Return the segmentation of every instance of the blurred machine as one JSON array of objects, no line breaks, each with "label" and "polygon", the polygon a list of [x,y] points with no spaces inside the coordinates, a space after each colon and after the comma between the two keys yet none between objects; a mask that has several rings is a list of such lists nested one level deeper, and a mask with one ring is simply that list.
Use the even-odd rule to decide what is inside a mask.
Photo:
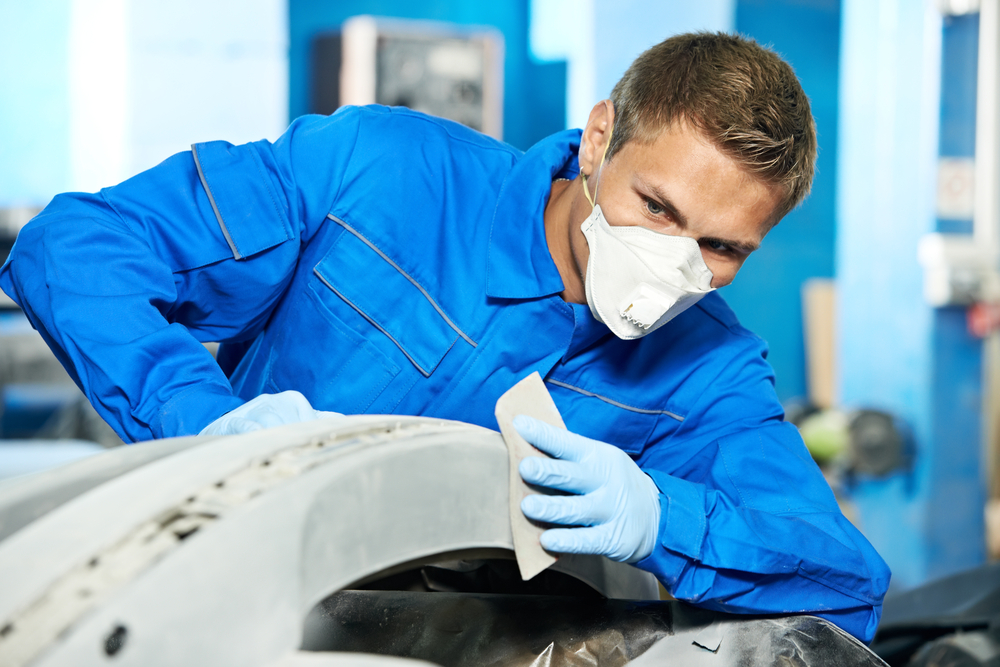
[{"label": "blurred machine", "polygon": [[496,138],[502,138],[503,118],[503,36],[494,29],[469,29],[440,23],[357,16],[345,22],[340,32],[321,35],[314,40],[312,58],[312,112],[329,115],[342,105],[380,104],[405,107],[456,121]]},{"label": "blurred machine", "polygon": [[1000,564],[992,563],[935,581],[886,599],[880,625],[871,648],[893,667],[933,667],[946,665],[950,667],[990,667],[1000,664]]}]

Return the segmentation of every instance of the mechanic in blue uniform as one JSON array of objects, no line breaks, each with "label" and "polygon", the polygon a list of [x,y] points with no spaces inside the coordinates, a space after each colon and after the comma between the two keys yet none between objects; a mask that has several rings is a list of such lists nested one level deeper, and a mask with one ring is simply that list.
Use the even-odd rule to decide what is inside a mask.
[{"label": "mechanic in blue uniform", "polygon": [[[639,56],[608,99],[595,105],[585,129],[557,133],[524,153],[454,123],[396,107],[344,108],[329,117],[300,117],[275,143],[202,143],[115,187],[93,194],[61,194],[22,231],[0,275],[0,287],[20,305],[103,417],[128,441],[206,433],[235,433],[338,413],[393,413],[455,419],[495,429],[494,407],[499,395],[536,370],[544,379],[570,430],[561,432],[520,416],[515,424],[524,436],[555,459],[527,458],[520,471],[527,481],[570,491],[570,496],[530,496],[521,507],[528,516],[565,526],[544,532],[542,545],[553,551],[603,554],[650,571],[679,599],[725,612],[819,614],[866,642],[874,635],[890,573],[866,539],[845,519],[792,424],[784,423],[763,341],[744,328],[714,289],[726,285],[773,225],[808,194],[817,146],[808,102],[791,68],[773,53],[737,36],[699,34],[673,37]],[[222,341],[216,361],[200,341]]]}]

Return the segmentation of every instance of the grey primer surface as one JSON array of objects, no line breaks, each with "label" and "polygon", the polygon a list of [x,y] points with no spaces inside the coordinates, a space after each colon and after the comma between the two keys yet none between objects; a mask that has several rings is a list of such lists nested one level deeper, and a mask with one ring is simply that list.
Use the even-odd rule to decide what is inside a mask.
[{"label": "grey primer surface", "polygon": [[[329,613],[345,599],[337,592],[419,572],[432,591],[467,590],[464,594],[433,592],[407,602],[411,611],[427,604],[454,605],[473,611],[483,596],[476,585],[514,568],[509,514],[507,451],[499,433],[464,424],[419,418],[374,416],[341,418],[291,425],[239,436],[163,441],[110,451],[65,467],[0,485],[0,667],[211,665],[221,667],[416,664],[419,653],[395,655],[353,647],[369,655],[304,650],[330,648],[330,618],[342,628],[364,624],[359,617]],[[537,579],[550,582],[549,592],[570,592],[577,597],[562,598],[569,625],[548,625],[550,654],[537,664],[560,665],[553,651],[566,643],[566,633],[599,631],[599,644],[621,634],[625,648],[591,664],[619,664],[648,648],[635,665],[665,646],[657,664],[763,665],[768,664],[878,664],[861,645],[819,619],[726,619],[674,603],[623,603],[610,625],[573,617],[574,610],[617,608],[594,593],[618,600],[655,600],[655,580],[637,569],[596,557],[564,557]],[[779,656],[807,656],[805,648],[830,645],[852,657],[839,662],[778,661]],[[559,598],[523,598],[521,609],[555,609]],[[714,662],[675,661],[672,655],[695,650],[699,660],[718,655]],[[465,626],[435,625],[424,632],[452,632]],[[678,614],[698,613],[697,622],[678,623]],[[506,618],[522,611],[493,605]],[[742,660],[752,650],[769,662]],[[393,595],[369,590],[356,595]]]},{"label": "grey primer surface", "polygon": [[[292,657],[302,642],[304,621],[310,609],[333,592],[383,573],[422,563],[466,557],[513,557],[508,508],[508,461],[500,434],[464,424],[416,418],[354,417],[292,425],[240,436],[173,443],[167,441],[134,446],[127,462],[115,451],[0,489],[0,513],[7,525],[0,555],[0,665],[106,665],[110,655],[118,665],[268,665]],[[612,598],[655,598],[655,583],[648,574],[601,558],[564,558],[556,569],[569,573]]]}]

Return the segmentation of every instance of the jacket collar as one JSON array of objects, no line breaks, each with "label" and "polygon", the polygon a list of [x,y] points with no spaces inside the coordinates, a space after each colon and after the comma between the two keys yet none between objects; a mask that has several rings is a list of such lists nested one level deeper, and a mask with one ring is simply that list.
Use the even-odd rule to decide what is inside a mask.
[{"label": "jacket collar", "polygon": [[501,188],[492,223],[488,255],[487,296],[499,298],[524,299],[538,298],[562,292],[564,285],[548,249],[544,227],[544,210],[550,196],[552,180],[559,178],[575,179],[579,172],[577,157],[581,134],[581,130],[566,130],[542,140],[521,156],[509,172]]}]

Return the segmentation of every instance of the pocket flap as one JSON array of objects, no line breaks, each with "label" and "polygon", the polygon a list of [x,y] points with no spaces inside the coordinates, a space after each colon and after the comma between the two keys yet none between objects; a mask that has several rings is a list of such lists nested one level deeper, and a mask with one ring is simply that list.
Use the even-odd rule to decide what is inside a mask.
[{"label": "pocket flap", "polygon": [[236,146],[222,140],[192,145],[192,153],[200,179],[235,259],[243,259],[293,238],[292,229],[285,211],[265,172],[264,167],[251,144]]},{"label": "pocket flap", "polygon": [[395,263],[357,231],[339,219],[333,219],[346,230],[340,234],[329,251],[314,269],[314,273],[330,289],[391,340],[425,377],[430,375],[461,334],[450,322],[430,295]]}]

